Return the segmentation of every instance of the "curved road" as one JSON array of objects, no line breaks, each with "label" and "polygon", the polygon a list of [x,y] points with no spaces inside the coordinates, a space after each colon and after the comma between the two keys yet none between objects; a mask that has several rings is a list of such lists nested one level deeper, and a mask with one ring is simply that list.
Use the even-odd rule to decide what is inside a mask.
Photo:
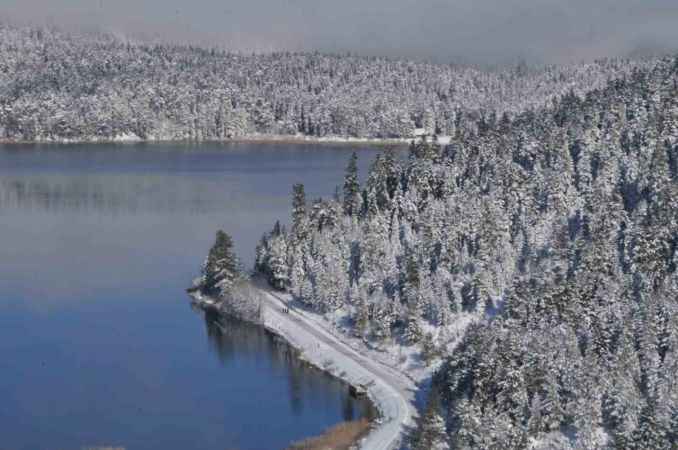
[{"label": "curved road", "polygon": [[404,374],[361,353],[353,348],[343,340],[326,329],[321,322],[310,314],[290,308],[289,313],[283,313],[286,303],[283,297],[267,288],[258,281],[257,286],[262,295],[262,305],[264,325],[287,340],[294,346],[301,350],[305,359],[321,368],[330,370],[337,376],[354,385],[371,383],[367,389],[369,396],[381,414],[380,422],[361,443],[361,448],[367,450],[393,450],[399,447],[405,428],[413,425],[416,414],[412,401],[415,386]]}]

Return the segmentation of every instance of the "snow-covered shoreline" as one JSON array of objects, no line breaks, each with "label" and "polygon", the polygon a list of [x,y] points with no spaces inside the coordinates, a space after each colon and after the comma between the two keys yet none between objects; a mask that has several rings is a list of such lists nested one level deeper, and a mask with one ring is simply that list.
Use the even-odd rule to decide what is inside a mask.
[{"label": "snow-covered shoreline", "polygon": [[[55,139],[49,138],[43,138],[31,140],[0,139],[0,144],[10,145],[15,144],[52,144],[56,145],[65,144],[97,144],[128,143],[132,144],[145,143],[151,144],[174,143],[196,144],[203,143],[256,143],[273,144],[277,143],[286,144],[292,143],[297,144],[339,144],[379,146],[400,145],[406,145],[414,140],[421,139],[421,134],[402,138],[362,138],[342,136],[331,136],[319,137],[303,135],[289,135],[255,134],[239,136],[234,138],[197,140],[193,139],[185,139],[168,136],[152,136],[144,138],[131,134],[126,134],[110,138],[96,137],[79,138],[75,139],[59,138]],[[452,138],[448,136],[440,136],[437,141],[442,145],[448,144]]]},{"label": "snow-covered shoreline", "polygon": [[236,138],[216,140],[212,139],[202,140],[173,138],[169,137],[151,138],[142,138],[130,135],[125,135],[112,138],[96,138],[96,137],[77,139],[42,139],[26,140],[0,139],[0,144],[99,144],[122,143],[184,143],[188,144],[205,143],[288,143],[311,144],[359,144],[380,146],[385,145],[404,145],[417,138],[384,139],[374,138],[360,138],[333,136],[323,137],[284,135],[256,135],[240,136]]},{"label": "snow-covered shoreline", "polygon": [[[257,288],[261,295],[262,309],[260,325],[285,340],[298,351],[301,359],[358,389],[365,389],[367,395],[380,413],[371,432],[359,442],[360,448],[367,450],[392,450],[400,448],[406,430],[414,426],[417,412],[414,402],[417,388],[415,380],[403,372],[380,360],[372,354],[368,355],[357,349],[346,340],[334,333],[325,325],[320,317],[306,311],[290,309],[288,313],[283,312],[288,300],[285,295],[272,292],[259,282]],[[204,308],[218,308],[218,302],[202,295],[199,291],[188,292],[196,304]]]}]

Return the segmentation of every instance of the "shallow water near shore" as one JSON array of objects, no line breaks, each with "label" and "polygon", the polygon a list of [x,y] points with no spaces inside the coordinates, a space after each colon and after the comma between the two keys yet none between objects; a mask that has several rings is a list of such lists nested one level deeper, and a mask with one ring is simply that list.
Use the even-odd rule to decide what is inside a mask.
[{"label": "shallow water near shore", "polygon": [[362,176],[380,149],[346,146],[242,143],[238,144],[199,144],[0,145],[0,400],[0,426],[3,449],[77,449],[90,446],[113,446],[131,449],[211,449],[270,450],[284,447],[292,441],[318,434],[332,425],[372,413],[367,402],[351,398],[345,385],[320,372],[297,363],[291,350],[257,328],[232,322],[216,326],[213,319],[191,309],[184,290],[197,273],[218,227],[232,233],[245,267],[251,267],[255,243],[277,218],[288,221],[291,185],[304,182],[308,199],[331,196],[342,177],[351,150],[358,150]]}]

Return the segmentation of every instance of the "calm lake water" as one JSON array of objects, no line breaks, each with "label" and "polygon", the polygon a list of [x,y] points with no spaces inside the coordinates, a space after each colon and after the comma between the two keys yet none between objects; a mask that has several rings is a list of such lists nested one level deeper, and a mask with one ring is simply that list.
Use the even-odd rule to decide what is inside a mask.
[{"label": "calm lake water", "polygon": [[[350,398],[344,385],[319,372],[300,366],[285,346],[257,328],[229,321],[220,324],[191,309],[184,290],[196,274],[219,227],[232,234],[245,267],[251,267],[256,241],[279,218],[288,223],[291,186],[298,181],[305,184],[308,198],[331,195],[342,180],[351,146],[275,144],[205,144],[103,145],[40,145],[0,146],[0,448],[4,450],[77,449],[93,446],[119,446],[128,449],[205,449],[276,450],[295,440],[317,434],[338,422],[370,414],[368,403]],[[378,152],[374,149],[360,149],[359,160],[362,175]]]}]

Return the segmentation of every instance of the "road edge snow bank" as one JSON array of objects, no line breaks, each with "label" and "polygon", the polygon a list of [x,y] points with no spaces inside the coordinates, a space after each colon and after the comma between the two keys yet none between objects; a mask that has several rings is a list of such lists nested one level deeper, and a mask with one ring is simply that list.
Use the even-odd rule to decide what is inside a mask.
[{"label": "road edge snow bank", "polygon": [[[359,442],[359,448],[366,450],[393,450],[399,448],[407,429],[414,426],[417,413],[414,403],[416,387],[413,381],[404,374],[355,350],[346,342],[323,327],[321,323],[308,317],[306,311],[288,310],[285,300],[264,288],[257,287],[261,297],[261,315],[259,325],[281,338],[298,351],[300,359],[332,375],[357,389],[365,389],[367,395],[379,412],[379,416],[369,434]],[[204,309],[214,309],[220,311],[218,302],[203,295],[198,291],[190,291],[193,302]]]}]

